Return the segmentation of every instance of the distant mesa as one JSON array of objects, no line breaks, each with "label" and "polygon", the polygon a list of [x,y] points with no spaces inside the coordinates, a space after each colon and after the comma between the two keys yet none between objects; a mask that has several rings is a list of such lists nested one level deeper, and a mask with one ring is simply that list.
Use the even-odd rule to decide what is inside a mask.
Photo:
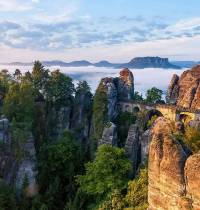
[{"label": "distant mesa", "polygon": [[178,69],[182,68],[178,66],[170,63],[168,59],[169,58],[152,57],[137,57],[133,59],[129,62],[130,63],[124,64],[120,67],[132,68],[136,69],[153,68],[167,68]]},{"label": "distant mesa", "polygon": [[[98,67],[117,68],[117,69],[126,68],[136,69],[153,68],[177,69],[181,69],[181,66],[175,64],[175,60],[174,63],[169,62],[168,58],[154,57],[135,57],[137,58],[133,58],[130,62],[126,63],[112,63],[106,60],[103,60],[96,63],[92,63],[86,60],[75,61],[69,62],[65,62],[57,60],[49,61],[42,61],[43,66],[51,66],[70,67],[86,67],[91,66]],[[4,63],[4,65],[21,66],[28,66],[33,65],[33,62],[29,63],[18,62],[14,62],[12,63]],[[189,62],[188,65],[192,65],[192,62]]]}]

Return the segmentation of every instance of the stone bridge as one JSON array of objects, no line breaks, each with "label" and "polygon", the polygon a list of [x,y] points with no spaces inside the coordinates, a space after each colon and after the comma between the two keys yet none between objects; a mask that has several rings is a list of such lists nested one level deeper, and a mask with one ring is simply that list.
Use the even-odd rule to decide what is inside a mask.
[{"label": "stone bridge", "polygon": [[147,111],[147,115],[148,114],[153,116],[154,115],[162,116],[172,121],[176,121],[180,120],[184,122],[188,122],[192,120],[200,120],[200,109],[199,111],[195,110],[182,108],[174,106],[175,105],[160,104],[158,105],[152,104],[136,103],[132,101],[124,101],[119,103],[120,109],[122,112],[126,112],[135,113],[139,111]]}]

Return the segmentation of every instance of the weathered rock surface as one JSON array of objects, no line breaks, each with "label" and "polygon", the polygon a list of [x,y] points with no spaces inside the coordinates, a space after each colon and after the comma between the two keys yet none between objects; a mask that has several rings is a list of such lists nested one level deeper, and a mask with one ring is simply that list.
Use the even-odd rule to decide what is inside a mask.
[{"label": "weathered rock surface", "polygon": [[32,135],[30,135],[30,136],[24,144],[20,145],[21,146],[17,149],[21,149],[20,154],[23,154],[23,156],[19,158],[18,156],[18,159],[15,155],[16,152],[13,152],[12,145],[12,137],[11,137],[8,129],[9,127],[9,123],[7,119],[3,119],[1,120],[0,121],[0,131],[2,138],[3,136],[2,141],[0,149],[0,178],[3,179],[6,184],[16,186],[17,191],[20,193],[23,187],[24,181],[27,181],[26,195],[31,197],[38,193],[38,188],[36,182],[36,178],[35,163],[36,159],[35,142]]},{"label": "weathered rock surface", "polygon": [[120,77],[112,78],[103,78],[101,81],[100,85],[104,84],[102,85],[105,87],[107,95],[108,105],[107,103],[108,111],[108,119],[109,121],[113,121],[115,120],[117,116],[119,111],[118,108],[118,102],[120,101],[133,99],[134,93],[134,78],[132,72],[128,69],[122,69],[124,70],[120,71]]},{"label": "weathered rock surface", "polygon": [[190,150],[186,146],[179,142],[174,138],[172,134],[172,130],[170,121],[164,118],[158,118],[155,123],[152,129],[152,140],[150,145],[149,154],[149,179],[148,194],[149,210],[182,210],[180,209],[188,210],[192,209],[196,210],[200,210],[200,195],[199,191],[200,185],[199,177],[200,173],[200,155],[198,154],[190,156],[191,154]]},{"label": "weathered rock surface", "polygon": [[126,68],[121,71],[120,72],[120,77],[118,79],[118,94],[119,100],[125,100],[129,99],[127,100],[133,99],[134,93],[134,77],[131,71],[127,68]]},{"label": "weathered rock surface", "polygon": [[190,70],[185,71],[178,79],[178,75],[173,76],[173,77],[168,89],[167,100],[168,103],[173,103],[177,105],[179,107],[181,107],[189,109],[199,110],[200,108],[200,64],[196,66]]},{"label": "weathered rock surface", "polygon": [[149,152],[149,147],[151,140],[151,130],[149,129],[145,131],[141,136],[140,143],[141,141],[141,163],[144,164],[145,164],[148,158]]},{"label": "weathered rock surface", "polygon": [[21,191],[23,187],[24,181],[27,181],[27,185],[28,184],[25,190],[26,190],[26,195],[29,197],[31,197],[37,194],[38,192],[38,187],[36,181],[36,174],[37,172],[35,171],[36,165],[36,153],[34,143],[34,139],[32,135],[31,134],[24,146],[24,151],[25,155],[24,159],[20,161],[16,175],[16,179],[15,181],[16,187],[18,191]]},{"label": "weathered rock surface", "polygon": [[98,142],[98,146],[102,145],[103,144],[108,144],[114,146],[118,145],[117,144],[117,128],[115,124],[111,122],[107,123],[108,125],[104,128],[103,132],[102,139],[101,138]]},{"label": "weathered rock surface", "polygon": [[115,79],[113,78],[106,78],[102,79],[102,82],[105,88],[106,88],[107,96],[107,102],[108,102],[107,106],[108,114],[107,112],[108,118],[109,119],[107,120],[112,121],[117,117],[118,113],[117,103],[118,101],[118,95],[117,88],[115,83]]},{"label": "weathered rock surface", "polygon": [[192,201],[192,206],[194,210],[200,210],[200,153],[199,153],[191,156],[187,159],[185,167],[185,172],[186,188],[188,199],[189,197]]},{"label": "weathered rock surface", "polygon": [[138,126],[134,124],[132,125],[131,125],[128,132],[128,136],[125,145],[125,150],[127,155],[131,161],[132,163],[134,175],[136,173],[140,159],[140,152],[139,148],[140,148],[139,129]]},{"label": "weathered rock surface", "polygon": [[172,104],[176,104],[178,98],[179,92],[179,84],[178,86],[179,76],[175,74],[174,74],[171,81],[169,87],[168,85],[168,89],[166,99],[167,103]]},{"label": "weathered rock surface", "polygon": [[87,139],[89,138],[92,114],[92,95],[89,91],[87,92],[81,92],[81,91],[78,93],[76,93],[74,103],[72,115],[71,125],[70,128],[74,133],[77,138],[78,139],[82,140]]}]

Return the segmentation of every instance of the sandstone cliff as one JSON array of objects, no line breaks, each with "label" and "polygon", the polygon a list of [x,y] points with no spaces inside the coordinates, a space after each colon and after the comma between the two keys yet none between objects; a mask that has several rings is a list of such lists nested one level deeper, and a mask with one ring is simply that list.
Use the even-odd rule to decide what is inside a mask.
[{"label": "sandstone cliff", "polygon": [[200,109],[200,65],[197,65],[197,66],[193,68],[190,70],[185,71],[180,77],[180,78],[176,75],[174,75],[172,79],[168,89],[167,100],[168,103],[176,104],[179,108],[180,107],[198,110]]},{"label": "sandstone cliff", "polygon": [[192,152],[181,143],[174,138],[172,134],[171,122],[164,118],[158,118],[152,130],[152,140],[150,145],[149,154],[149,181],[148,194],[149,210],[182,210],[180,209],[189,210],[191,209],[196,210],[200,209],[199,201],[200,203],[200,196],[199,192],[200,184],[199,180],[200,166],[200,155],[198,154],[190,156]]},{"label": "sandstone cliff", "polygon": [[106,78],[102,79],[102,82],[105,88],[106,88],[108,103],[107,108],[108,106],[108,119],[109,121],[113,121],[117,116],[118,112],[118,108],[117,105],[119,101],[124,100],[129,100],[133,99],[134,93],[134,77],[132,73],[129,69],[126,68],[119,72],[120,76],[115,78]]}]

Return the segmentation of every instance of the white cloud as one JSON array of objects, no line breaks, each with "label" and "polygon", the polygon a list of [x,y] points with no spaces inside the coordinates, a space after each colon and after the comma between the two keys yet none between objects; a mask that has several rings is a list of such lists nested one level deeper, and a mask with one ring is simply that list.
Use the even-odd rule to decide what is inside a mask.
[{"label": "white cloud", "polygon": [[23,11],[31,9],[31,5],[28,3],[21,2],[16,0],[0,0],[0,11],[6,11],[4,12],[13,11]]},{"label": "white cloud", "polygon": [[192,30],[192,29],[200,26],[200,17],[196,17],[194,18],[186,19],[178,21],[178,22],[173,25],[168,27],[166,30],[169,30],[173,32],[179,32],[185,30]]}]

